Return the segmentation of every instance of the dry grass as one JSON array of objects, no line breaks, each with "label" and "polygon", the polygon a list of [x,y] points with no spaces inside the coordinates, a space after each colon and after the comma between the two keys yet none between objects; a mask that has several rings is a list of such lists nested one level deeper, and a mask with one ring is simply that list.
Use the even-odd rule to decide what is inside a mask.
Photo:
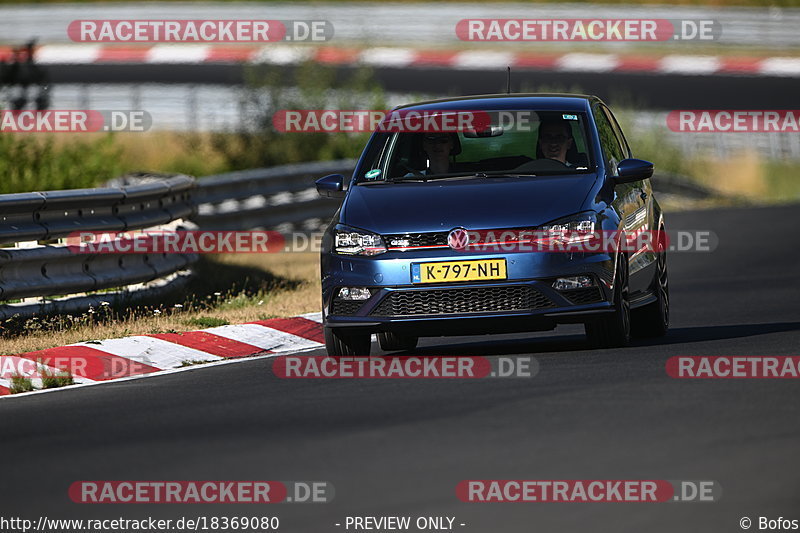
[{"label": "dry grass", "polygon": [[218,314],[213,315],[227,320],[231,323],[238,323],[278,316],[294,316],[300,314],[319,311],[321,307],[321,293],[319,263],[319,254],[313,252],[293,253],[283,252],[271,254],[249,254],[227,255],[219,260],[219,264],[262,269],[280,278],[298,281],[299,285],[295,288],[274,290],[266,294],[261,305],[237,307],[235,301],[221,307]]},{"label": "dry grass", "polygon": [[751,152],[744,152],[726,159],[710,158],[704,166],[704,171],[695,173],[695,178],[700,183],[729,196],[739,196],[743,195],[749,198],[759,198],[763,196],[767,188],[763,160],[758,154]]},{"label": "dry grass", "polygon": [[158,305],[123,311],[123,315],[104,317],[101,310],[72,322],[62,321],[57,325],[38,319],[31,321],[19,335],[4,335],[0,343],[0,354],[5,355],[34,351],[85,341],[157,333],[190,331],[225,323],[233,324],[320,311],[319,254],[310,253],[238,254],[208,259],[198,265],[199,277],[184,293],[193,295],[175,307],[172,300]]},{"label": "dry grass", "polygon": [[771,160],[753,152],[741,152],[726,158],[709,156],[693,163],[688,173],[694,180],[726,197],[750,204],[774,204],[800,202],[800,181],[797,177],[800,166],[796,160]]},{"label": "dry grass", "polygon": [[125,168],[165,172],[178,172],[197,176],[201,176],[230,171],[228,164],[222,153],[212,147],[209,133],[180,133],[169,131],[156,131],[145,133],[127,133],[119,135],[117,143],[122,149],[121,165]]}]

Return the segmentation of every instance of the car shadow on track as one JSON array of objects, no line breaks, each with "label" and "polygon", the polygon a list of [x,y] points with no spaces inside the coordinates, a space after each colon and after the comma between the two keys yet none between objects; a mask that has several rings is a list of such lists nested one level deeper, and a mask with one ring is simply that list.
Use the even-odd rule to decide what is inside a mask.
[{"label": "car shadow on track", "polygon": [[678,328],[671,328],[667,336],[648,343],[663,345],[721,340],[749,337],[768,334],[795,331],[800,331],[800,322],[780,322],[778,323],[743,324],[716,326],[701,326]]},{"label": "car shadow on track", "polygon": [[[544,353],[560,353],[592,350],[582,334],[507,338],[497,337],[474,337],[464,341],[462,337],[453,342],[423,346],[409,352],[392,352],[392,355],[423,355],[427,356],[444,355],[498,355]],[[680,344],[741,338],[767,334],[800,331],[800,322],[784,322],[779,323],[744,324],[717,326],[702,326],[671,328],[666,337],[654,339],[632,339],[631,347],[639,347]]]},{"label": "car shadow on track", "polygon": [[590,349],[584,336],[580,335],[562,335],[543,337],[502,338],[492,337],[473,337],[463,342],[461,337],[457,341],[419,347],[412,352],[395,353],[397,355],[408,355],[412,354],[429,356],[442,355],[492,355],[523,354],[553,352],[569,352]]}]

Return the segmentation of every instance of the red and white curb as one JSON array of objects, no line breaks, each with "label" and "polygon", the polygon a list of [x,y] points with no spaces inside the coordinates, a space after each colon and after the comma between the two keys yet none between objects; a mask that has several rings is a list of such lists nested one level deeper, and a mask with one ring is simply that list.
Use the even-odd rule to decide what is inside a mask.
[{"label": "red and white curb", "polygon": [[69,370],[76,384],[87,384],[145,375],[183,367],[188,363],[213,362],[256,355],[291,353],[322,347],[324,343],[320,312],[289,318],[277,318],[236,325],[228,325],[181,333],[165,333],[86,342],[32,352],[0,357],[0,395],[10,395],[11,375],[20,369],[26,369],[18,374],[30,378],[35,388],[41,388],[41,366],[50,375]]},{"label": "red and white curb", "polygon": [[[342,65],[361,63],[377,67],[414,68],[419,67],[448,67],[456,69],[496,69],[509,65],[518,69],[595,73],[614,72],[696,75],[729,74],[759,76],[800,77],[800,57],[750,57],[679,55],[649,56],[591,53],[540,53],[487,50],[448,51],[382,47],[365,49],[324,46],[303,46],[283,45],[245,46],[206,44],[159,44],[147,46],[127,46],[92,44],[52,44],[39,46],[35,54],[36,62],[45,65],[70,64],[172,64],[243,63],[287,65],[309,60],[327,64]],[[9,60],[12,55],[11,47],[0,47],[0,60]]]}]

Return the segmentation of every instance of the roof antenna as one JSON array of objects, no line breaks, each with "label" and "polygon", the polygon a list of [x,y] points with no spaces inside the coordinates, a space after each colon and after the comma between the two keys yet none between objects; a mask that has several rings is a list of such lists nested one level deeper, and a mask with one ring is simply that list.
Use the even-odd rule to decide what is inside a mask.
[{"label": "roof antenna", "polygon": [[507,94],[511,94],[511,69],[510,65],[508,66],[507,67]]}]

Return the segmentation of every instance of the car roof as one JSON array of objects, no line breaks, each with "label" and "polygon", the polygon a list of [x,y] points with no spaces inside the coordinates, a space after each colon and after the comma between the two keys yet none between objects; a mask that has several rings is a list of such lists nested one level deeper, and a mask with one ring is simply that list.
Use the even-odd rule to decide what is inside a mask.
[{"label": "car roof", "polygon": [[602,101],[597,97],[592,95],[557,93],[512,93],[510,94],[498,94],[478,95],[439,99],[408,104],[396,107],[395,110],[424,110],[428,109],[445,110],[481,110],[526,109],[572,111],[589,111],[592,103]]}]

